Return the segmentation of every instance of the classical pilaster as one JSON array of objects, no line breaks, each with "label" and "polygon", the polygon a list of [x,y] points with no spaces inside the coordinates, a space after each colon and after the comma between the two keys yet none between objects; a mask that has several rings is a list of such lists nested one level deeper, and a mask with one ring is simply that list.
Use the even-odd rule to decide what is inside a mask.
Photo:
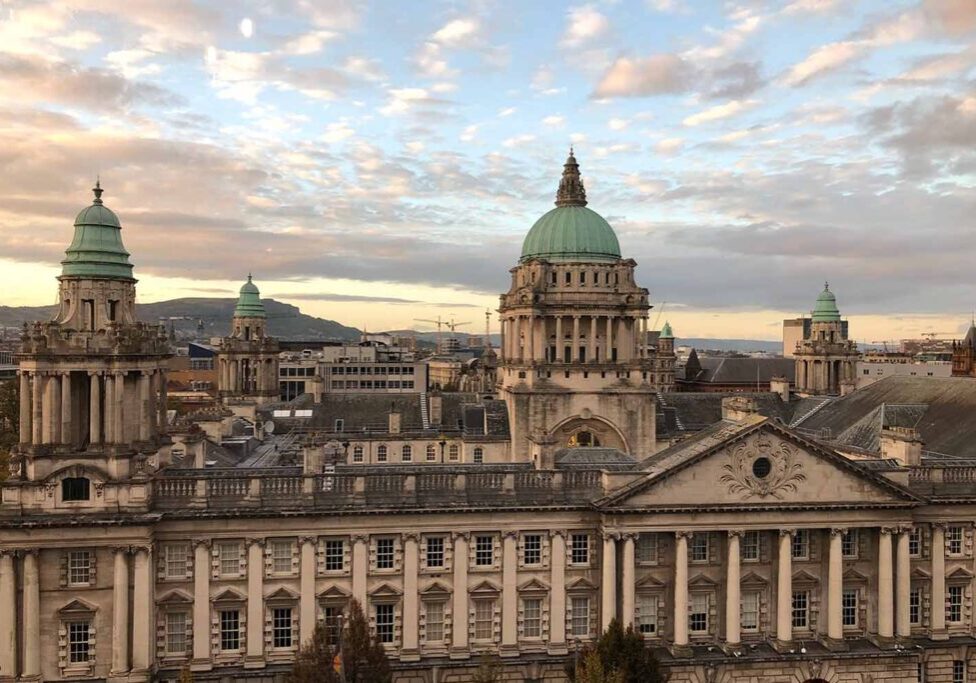
[{"label": "classical pilaster", "polygon": [[133,640],[132,657],[132,671],[145,674],[150,669],[154,650],[152,646],[153,601],[153,583],[151,573],[151,552],[149,546],[141,546],[134,549],[133,584],[133,617],[132,636]]},{"label": "classical pilaster", "polygon": [[139,428],[138,432],[140,441],[148,441],[150,437],[150,377],[147,370],[137,374],[138,381],[139,409]]},{"label": "classical pilaster", "polygon": [[454,544],[453,553],[453,634],[451,652],[451,658],[466,658],[471,657],[468,649],[468,622],[469,618],[468,579],[469,551],[469,534],[456,532],[453,535]]},{"label": "classical pilaster", "polygon": [[565,581],[566,549],[565,532],[561,530],[552,530],[550,534],[550,629],[549,654],[565,654],[567,650],[565,629],[566,625],[566,602]]},{"label": "classical pilaster", "polygon": [[945,587],[945,526],[941,523],[933,523],[932,527],[931,540],[931,598],[930,639],[935,640],[944,640],[949,637],[946,630]]},{"label": "classical pilaster", "polygon": [[112,647],[112,662],[110,675],[114,677],[123,675],[129,671],[129,576],[128,561],[129,547],[118,547],[113,549],[114,559],[113,588]]},{"label": "classical pilaster", "polygon": [[125,373],[115,373],[114,380],[115,387],[113,396],[115,403],[113,410],[114,424],[113,431],[116,443],[122,444],[127,441],[125,433],[124,421],[125,405]]},{"label": "classical pilaster", "polygon": [[537,361],[537,346],[536,317],[530,314],[527,318],[528,338],[528,360],[532,362]]},{"label": "classical pilaster", "polygon": [[115,421],[114,417],[116,408],[115,393],[115,377],[110,373],[103,373],[104,388],[104,398],[103,402],[104,406],[103,416],[104,443],[111,444],[116,442],[115,431]]},{"label": "classical pilaster", "polygon": [[613,324],[614,320],[613,316],[608,316],[606,322],[605,345],[605,353],[604,362],[611,362],[613,357],[614,340],[613,329]]},{"label": "classical pilaster", "polygon": [[366,578],[369,570],[368,561],[368,546],[369,536],[361,534],[352,535],[352,588],[353,598],[359,602],[365,612],[367,612]]},{"label": "classical pilaster", "polygon": [[896,634],[897,638],[907,638],[911,635],[910,612],[909,607],[911,571],[909,541],[911,531],[911,527],[903,527],[898,530],[896,550]]},{"label": "classical pilaster", "polygon": [[728,534],[727,558],[726,599],[726,642],[729,647],[736,646],[741,642],[741,586],[740,545],[742,532],[737,530],[730,530]]},{"label": "classical pilaster", "polygon": [[686,650],[689,644],[688,621],[689,603],[688,580],[688,540],[691,535],[691,532],[677,531],[675,535],[675,572],[674,595],[674,647],[676,651]]},{"label": "classical pilaster", "polygon": [[31,377],[32,438],[31,442],[35,445],[43,444],[44,439],[43,421],[44,417],[43,411],[44,399],[44,378],[39,372],[33,371]]},{"label": "classical pilaster", "polygon": [[60,379],[61,385],[61,404],[60,415],[61,419],[60,436],[60,442],[67,445],[74,444],[74,423],[72,417],[73,408],[72,377],[70,371],[62,372]]},{"label": "classical pilaster", "polygon": [[556,340],[554,354],[554,362],[558,363],[562,363],[564,359],[564,353],[565,343],[563,337],[562,324],[563,318],[562,314],[555,317],[555,334]]},{"label": "classical pilaster", "polygon": [[20,398],[19,409],[19,442],[22,444],[27,444],[31,442],[31,433],[32,429],[31,418],[31,382],[29,372],[22,370],[19,373]]},{"label": "classical pilaster", "polygon": [[588,339],[587,352],[587,356],[586,358],[587,362],[594,362],[596,359],[596,354],[597,344],[596,340],[597,336],[597,316],[590,316],[590,331]]},{"label": "classical pilaster", "polygon": [[508,531],[503,536],[503,550],[502,557],[503,561],[502,598],[502,639],[500,651],[501,656],[516,656],[518,652],[517,635],[518,611],[517,588],[517,545],[518,533],[514,531]]},{"label": "classical pilaster", "polygon": [[579,355],[579,350],[581,346],[580,341],[580,327],[581,321],[579,315],[573,315],[573,322],[572,344],[571,355],[571,362],[577,362]]},{"label": "classical pilaster", "polygon": [[893,576],[892,529],[887,527],[879,529],[879,549],[878,566],[879,570],[878,585],[878,638],[884,640],[890,640],[894,636],[893,621],[893,600],[894,586]]},{"label": "classical pilaster", "polygon": [[194,671],[210,670],[211,646],[210,590],[211,562],[210,547],[211,543],[209,539],[197,539],[193,541],[194,549],[194,596],[192,620],[193,636],[193,657],[191,667]]},{"label": "classical pilaster", "polygon": [[616,618],[616,540],[618,534],[605,532],[603,536],[601,593],[602,597],[601,616],[602,630],[607,630],[612,620]]},{"label": "classical pilaster", "polygon": [[780,530],[778,560],[777,601],[777,621],[776,636],[779,645],[789,645],[792,641],[792,540],[796,530]]},{"label": "classical pilaster", "polygon": [[47,442],[53,444],[61,444],[61,410],[62,406],[61,387],[61,377],[60,373],[52,373],[48,378],[47,386],[48,390],[47,403],[48,436]]},{"label": "classical pilaster", "polygon": [[403,534],[403,560],[404,564],[403,585],[403,614],[402,647],[400,651],[400,660],[405,661],[416,661],[420,659],[419,648],[419,535],[414,532]]},{"label": "classical pilaster", "polygon": [[40,581],[38,563],[38,550],[31,549],[26,551],[23,560],[23,648],[22,679],[39,679],[41,671],[40,666],[40,644],[41,640],[40,623]]},{"label": "classical pilaster", "polygon": [[165,434],[167,426],[167,413],[168,409],[166,372],[163,369],[158,372],[159,378],[159,406],[158,429],[160,434]]},{"label": "classical pilaster", "polygon": [[834,646],[839,645],[843,639],[842,602],[843,582],[842,539],[847,530],[840,528],[832,528],[830,532],[828,566],[827,617],[827,637]]},{"label": "classical pilaster", "polygon": [[247,644],[244,668],[261,668],[265,666],[264,655],[264,624],[263,581],[265,568],[264,557],[264,543],[263,539],[250,538],[245,540],[247,547],[247,623],[246,636]]},{"label": "classical pilaster", "polygon": [[316,548],[318,540],[314,537],[303,537],[299,539],[300,549],[300,596],[299,619],[300,644],[303,646],[312,638],[316,622],[315,605]]},{"label": "classical pilaster", "polygon": [[629,533],[623,536],[621,579],[622,587],[622,623],[625,628],[634,624],[636,607],[635,602],[635,534]]},{"label": "classical pilaster", "polygon": [[[14,553],[10,550],[0,550],[0,679],[12,679],[17,677],[17,632],[18,628],[16,579],[14,563]],[[29,393],[20,394],[26,399]],[[24,374],[20,376],[22,386]]]},{"label": "classical pilaster", "polygon": [[102,443],[101,392],[101,385],[99,373],[89,373],[90,380],[89,401],[89,441],[93,445]]}]

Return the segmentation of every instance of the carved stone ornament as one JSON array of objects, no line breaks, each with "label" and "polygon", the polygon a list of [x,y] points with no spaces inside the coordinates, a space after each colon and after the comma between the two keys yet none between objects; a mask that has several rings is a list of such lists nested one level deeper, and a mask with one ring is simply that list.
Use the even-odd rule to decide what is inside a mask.
[{"label": "carved stone ornament", "polygon": [[796,460],[796,453],[794,447],[763,433],[759,433],[752,438],[732,446],[728,451],[728,462],[722,467],[726,473],[721,476],[720,481],[728,486],[729,494],[742,493],[750,496],[771,497],[780,500],[785,494],[795,492],[807,476],[802,472],[802,467]]}]

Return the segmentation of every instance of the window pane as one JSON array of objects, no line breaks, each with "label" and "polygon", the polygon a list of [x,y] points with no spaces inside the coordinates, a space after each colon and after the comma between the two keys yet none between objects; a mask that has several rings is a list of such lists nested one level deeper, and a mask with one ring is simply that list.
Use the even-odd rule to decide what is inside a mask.
[{"label": "window pane", "polygon": [[166,652],[169,654],[185,654],[186,650],[186,640],[187,614],[183,612],[172,612],[166,614]]},{"label": "window pane", "polygon": [[440,602],[430,602],[425,604],[426,622],[426,638],[427,642],[442,642],[444,639],[444,603]]}]

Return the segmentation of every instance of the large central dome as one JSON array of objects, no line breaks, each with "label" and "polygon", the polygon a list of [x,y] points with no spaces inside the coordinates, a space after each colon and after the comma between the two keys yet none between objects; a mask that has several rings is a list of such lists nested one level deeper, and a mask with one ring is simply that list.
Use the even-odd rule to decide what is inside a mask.
[{"label": "large central dome", "polygon": [[587,201],[577,162],[571,149],[566,161],[556,198],[556,208],[543,215],[531,228],[523,243],[520,261],[536,258],[552,261],[591,261],[602,262],[615,261],[621,258],[618,240],[611,226],[602,216],[586,207]]}]

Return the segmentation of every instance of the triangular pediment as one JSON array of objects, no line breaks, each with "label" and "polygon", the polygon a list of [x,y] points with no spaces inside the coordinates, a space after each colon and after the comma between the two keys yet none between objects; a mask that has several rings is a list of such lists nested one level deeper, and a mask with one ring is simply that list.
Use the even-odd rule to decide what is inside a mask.
[{"label": "triangular pediment", "polygon": [[187,592],[177,589],[172,589],[157,599],[157,604],[163,605],[172,604],[186,604],[194,602],[192,596]]},{"label": "triangular pediment", "polygon": [[566,589],[568,591],[574,591],[595,590],[596,586],[584,577],[581,577],[567,584]]},{"label": "triangular pediment", "polygon": [[226,588],[216,595],[213,599],[214,602],[244,602],[247,600],[247,596],[241,592],[233,588]]},{"label": "triangular pediment", "polygon": [[316,597],[319,599],[328,599],[343,600],[347,599],[351,596],[350,592],[338,586],[333,584],[319,592]]},{"label": "triangular pediment", "polygon": [[666,584],[652,575],[647,575],[636,582],[636,588],[638,589],[651,590],[663,588]]},{"label": "triangular pediment", "polygon": [[960,566],[946,576],[946,580],[961,581],[968,581],[972,579],[974,575],[972,571],[964,567]]},{"label": "triangular pediment", "polygon": [[843,578],[845,582],[860,582],[865,583],[868,581],[868,577],[863,573],[852,567],[843,572]]},{"label": "triangular pediment", "polygon": [[265,599],[273,601],[276,600],[296,600],[300,597],[297,593],[283,586],[268,594]]},{"label": "triangular pediment", "polygon": [[814,584],[819,582],[819,578],[804,570],[798,570],[792,574],[792,582],[794,585],[799,584]]},{"label": "triangular pediment", "polygon": [[518,592],[548,592],[549,586],[537,579],[534,578],[521,584],[518,588]]},{"label": "triangular pediment", "polygon": [[717,586],[717,582],[703,574],[697,574],[689,579],[688,584],[690,588],[713,588]]},{"label": "triangular pediment", "polygon": [[429,597],[442,596],[448,596],[452,593],[450,586],[438,581],[435,581],[419,592],[423,595]]},{"label": "triangular pediment", "polygon": [[742,422],[723,421],[642,461],[641,467],[645,474],[611,492],[596,503],[605,510],[659,509],[664,508],[726,509],[766,507],[808,509],[812,505],[827,507],[913,506],[920,502],[913,494],[877,473],[829,448],[800,436],[779,423],[768,419],[752,417]]},{"label": "triangular pediment", "polygon": [[92,613],[97,612],[97,607],[91,603],[81,599],[73,599],[57,611],[62,615],[69,614]]},{"label": "triangular pediment", "polygon": [[368,593],[372,597],[392,597],[402,595],[401,591],[391,584],[387,583],[383,583]]},{"label": "triangular pediment", "polygon": [[931,578],[931,574],[922,567],[917,566],[912,569],[911,574],[912,579],[924,580],[928,580]]},{"label": "triangular pediment", "polygon": [[501,592],[501,587],[493,582],[485,580],[478,584],[469,592],[473,594],[496,594]]},{"label": "triangular pediment", "polygon": [[765,586],[769,584],[769,581],[764,577],[754,572],[749,572],[742,576],[740,582],[744,586]]}]

